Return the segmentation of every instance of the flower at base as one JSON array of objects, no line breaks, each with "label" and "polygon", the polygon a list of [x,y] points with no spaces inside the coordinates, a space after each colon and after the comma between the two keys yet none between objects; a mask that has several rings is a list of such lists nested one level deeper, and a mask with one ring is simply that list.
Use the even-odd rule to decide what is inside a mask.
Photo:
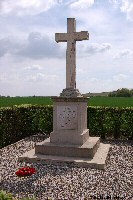
[{"label": "flower at base", "polygon": [[24,167],[22,168],[21,168],[17,171],[15,173],[17,176],[22,177],[26,176],[30,176],[36,172],[35,168],[31,167]]}]

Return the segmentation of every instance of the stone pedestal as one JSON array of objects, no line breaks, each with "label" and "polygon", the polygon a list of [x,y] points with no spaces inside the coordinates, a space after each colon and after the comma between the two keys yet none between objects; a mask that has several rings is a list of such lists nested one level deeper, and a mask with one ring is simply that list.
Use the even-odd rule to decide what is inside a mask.
[{"label": "stone pedestal", "polygon": [[53,99],[54,103],[53,108],[53,131],[50,135],[50,141],[51,143],[62,144],[67,144],[71,145],[72,144],[77,145],[81,145],[85,143],[89,137],[89,131],[87,128],[87,103],[88,99],[83,97],[70,98],[62,97],[54,97]]},{"label": "stone pedestal", "polygon": [[51,143],[49,138],[40,143],[36,144],[35,150],[35,154],[50,155],[55,156],[59,156],[81,158],[85,158],[89,159],[90,158],[92,159],[97,151],[100,145],[100,138],[98,137],[89,137],[89,139],[82,145],[77,145],[63,144]]},{"label": "stone pedestal", "polygon": [[19,157],[19,161],[32,162],[36,162],[43,161],[47,163],[51,163],[59,165],[63,163],[64,166],[67,163],[74,163],[80,166],[93,168],[104,169],[107,155],[110,147],[110,145],[102,144],[99,137],[89,137],[89,131],[87,128],[87,98],[81,97],[54,97],[53,99],[54,103],[53,108],[53,132],[50,133],[50,137],[42,142],[36,144],[35,148],[27,152]]}]

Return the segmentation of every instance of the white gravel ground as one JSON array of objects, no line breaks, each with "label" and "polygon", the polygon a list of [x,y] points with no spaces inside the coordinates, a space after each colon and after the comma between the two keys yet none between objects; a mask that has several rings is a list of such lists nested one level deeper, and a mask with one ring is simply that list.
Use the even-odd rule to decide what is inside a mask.
[{"label": "white gravel ground", "polygon": [[[106,141],[106,143],[110,143],[112,146],[110,149],[107,159],[107,162],[105,170],[99,170],[79,167],[74,164],[68,164],[64,166],[51,165],[43,162],[37,164],[31,163],[33,164],[19,163],[17,160],[20,155],[34,147],[35,142],[39,142],[45,139],[41,136],[34,136],[22,140],[12,145],[6,147],[1,150],[1,163],[0,178],[1,176],[0,188],[9,192],[13,193],[14,196],[19,198],[24,197],[34,197],[38,200],[49,199],[69,199],[74,200],[105,199],[114,199],[133,200],[133,172],[132,163],[133,147],[131,142],[121,141]],[[15,175],[15,171],[19,168],[27,165],[32,166],[37,170],[36,174],[29,177],[23,178],[19,178]]]}]

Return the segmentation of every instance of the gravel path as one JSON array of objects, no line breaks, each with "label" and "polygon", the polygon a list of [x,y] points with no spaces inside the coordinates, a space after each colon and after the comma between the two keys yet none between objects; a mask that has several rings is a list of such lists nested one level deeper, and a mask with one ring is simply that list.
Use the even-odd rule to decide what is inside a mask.
[{"label": "gravel path", "polygon": [[[17,162],[17,157],[34,147],[35,143],[44,140],[44,138],[40,136],[32,136],[2,149],[2,153],[1,158],[2,167],[0,171],[0,175],[1,179],[0,188],[9,192],[12,192],[14,196],[19,198],[28,196],[31,197],[35,196],[37,200],[50,199],[69,199],[74,200],[105,199],[116,199],[133,200],[133,172],[132,163],[133,147],[131,142],[106,141],[106,143],[110,143],[112,146],[110,149],[107,159],[107,162],[105,170],[99,170],[79,167],[74,164],[69,164],[62,166],[51,165],[44,162],[36,164],[26,164],[23,162],[21,163]],[[15,171],[19,168],[27,165],[32,166],[37,170],[36,174],[35,174],[30,177],[23,178],[19,178],[15,175]]]}]

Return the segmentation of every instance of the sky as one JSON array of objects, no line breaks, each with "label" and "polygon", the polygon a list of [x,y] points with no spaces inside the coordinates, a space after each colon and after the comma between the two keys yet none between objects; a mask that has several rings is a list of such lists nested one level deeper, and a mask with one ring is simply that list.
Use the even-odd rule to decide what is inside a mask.
[{"label": "sky", "polygon": [[104,92],[116,90],[119,88],[133,88],[133,0],[31,0],[0,0],[0,95],[5,96],[58,96],[66,86],[66,42],[55,43],[55,33],[66,33],[67,29],[67,18],[76,18],[76,31],[89,31],[89,40],[81,41],[76,41],[76,83],[77,87],[82,94],[90,92]]}]

